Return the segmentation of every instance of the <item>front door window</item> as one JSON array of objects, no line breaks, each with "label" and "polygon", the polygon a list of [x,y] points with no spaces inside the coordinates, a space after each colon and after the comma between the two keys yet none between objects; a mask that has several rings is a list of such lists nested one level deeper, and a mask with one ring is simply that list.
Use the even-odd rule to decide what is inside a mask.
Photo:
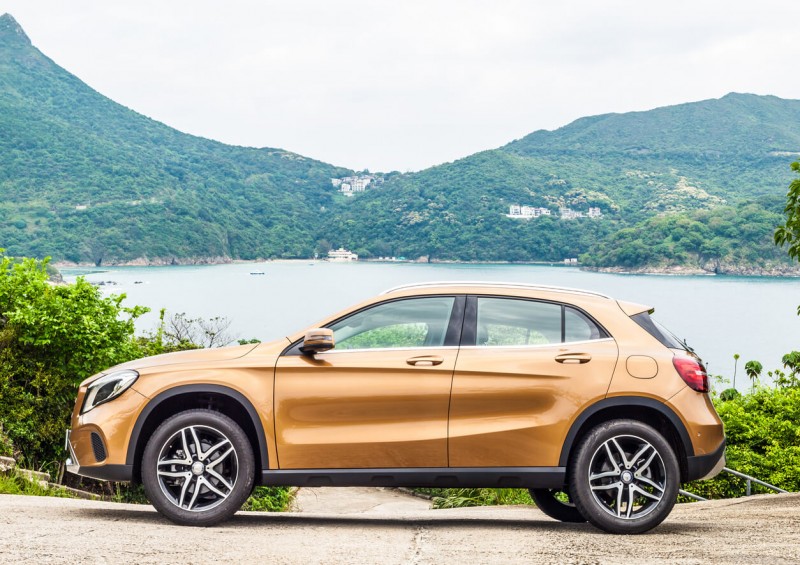
[{"label": "front door window", "polygon": [[358,349],[440,347],[444,345],[455,297],[428,297],[414,299],[399,300],[381,304],[359,312],[335,323],[330,326],[334,332],[335,350]]}]

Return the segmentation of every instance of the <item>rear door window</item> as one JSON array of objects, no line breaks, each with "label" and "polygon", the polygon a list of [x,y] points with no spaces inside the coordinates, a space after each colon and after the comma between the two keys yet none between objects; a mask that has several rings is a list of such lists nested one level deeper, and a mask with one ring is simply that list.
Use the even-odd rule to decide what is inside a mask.
[{"label": "rear door window", "polygon": [[475,346],[524,346],[574,342],[606,338],[608,334],[586,314],[575,308],[557,303],[520,299],[492,297],[477,297],[477,310],[475,318]]}]

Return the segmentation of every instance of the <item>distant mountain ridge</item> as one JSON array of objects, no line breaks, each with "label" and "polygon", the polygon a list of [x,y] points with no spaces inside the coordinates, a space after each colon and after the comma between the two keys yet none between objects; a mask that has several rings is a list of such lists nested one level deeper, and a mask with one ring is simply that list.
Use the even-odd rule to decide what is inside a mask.
[{"label": "distant mountain ridge", "polygon": [[[185,134],[124,107],[98,93],[38,51],[9,14],[0,17],[0,245],[13,255],[52,256],[57,260],[101,264],[126,262],[171,263],[281,257],[306,257],[343,245],[365,257],[387,256],[426,257],[432,260],[555,261],[588,253],[601,241],[623,241],[613,235],[662,214],[693,214],[732,205],[731,211],[712,215],[723,219],[750,200],[769,214],[760,216],[760,242],[767,236],[764,225],[776,218],[791,177],[788,164],[800,154],[800,101],[733,92],[721,98],[637,112],[584,117],[553,131],[538,131],[498,148],[411,174],[389,173],[381,186],[345,199],[330,182],[354,172],[280,149],[236,147]],[[505,217],[513,204],[552,209],[553,217],[526,221]],[[559,220],[558,208],[584,209],[601,208],[601,220]],[[721,265],[721,257],[703,258]]]},{"label": "distant mountain ridge", "polygon": [[731,93],[721,98],[658,108],[648,111],[619,114],[607,114],[581,118],[555,131],[538,131],[507,145],[501,149],[523,155],[533,153],[539,150],[570,150],[592,152],[630,152],[636,154],[651,152],[697,152],[703,154],[729,152],[754,155],[776,152],[800,152],[800,131],[796,126],[800,121],[800,100],[786,100],[773,96]]}]

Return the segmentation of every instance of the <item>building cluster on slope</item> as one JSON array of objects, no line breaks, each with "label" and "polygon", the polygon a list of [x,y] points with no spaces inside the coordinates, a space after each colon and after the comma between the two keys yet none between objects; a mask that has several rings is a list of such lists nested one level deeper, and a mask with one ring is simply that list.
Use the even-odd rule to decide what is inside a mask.
[{"label": "building cluster on slope", "polygon": [[332,186],[336,188],[343,194],[350,197],[359,192],[364,192],[370,184],[377,185],[383,183],[383,177],[372,175],[357,175],[338,178],[331,178]]},{"label": "building cluster on slope", "polygon": [[[509,212],[506,216],[510,218],[530,219],[545,216],[553,216],[549,208],[514,205],[509,206]],[[599,207],[589,207],[587,212],[577,211],[567,207],[563,207],[559,209],[559,218],[563,220],[569,220],[586,217],[591,218],[602,218],[603,215]]]}]

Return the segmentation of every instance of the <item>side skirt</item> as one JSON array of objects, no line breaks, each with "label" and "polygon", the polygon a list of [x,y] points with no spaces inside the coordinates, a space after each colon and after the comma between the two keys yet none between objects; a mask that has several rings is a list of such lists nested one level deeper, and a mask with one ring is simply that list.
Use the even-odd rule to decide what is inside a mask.
[{"label": "side skirt", "polygon": [[565,484],[566,474],[566,467],[510,467],[506,468],[427,468],[407,469],[383,468],[347,470],[331,469],[262,470],[261,484],[272,486],[296,486],[300,487],[329,486],[433,487],[446,488],[476,487],[487,488],[559,488]]}]

